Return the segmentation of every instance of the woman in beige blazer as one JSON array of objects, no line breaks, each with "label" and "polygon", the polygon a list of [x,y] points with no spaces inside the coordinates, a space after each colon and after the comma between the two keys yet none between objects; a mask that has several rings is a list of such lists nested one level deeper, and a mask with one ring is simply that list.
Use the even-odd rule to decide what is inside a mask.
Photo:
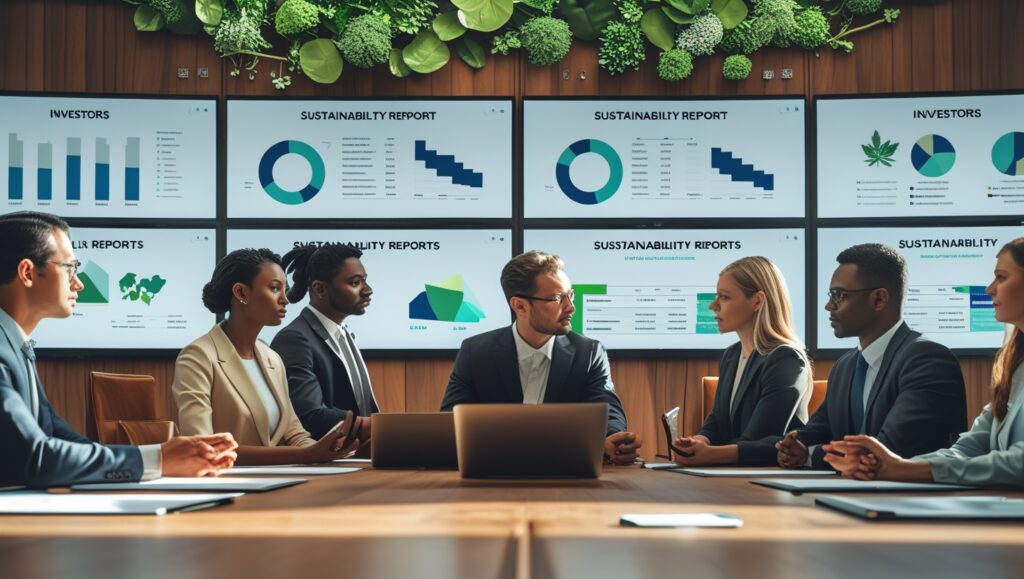
[{"label": "woman in beige blazer", "polygon": [[935,482],[973,485],[1024,486],[1024,350],[1024,236],[1005,244],[998,254],[994,280],[985,290],[992,298],[995,319],[1009,326],[1007,340],[995,359],[992,377],[993,401],[985,407],[968,432],[962,434],[952,447],[907,459],[901,458],[871,436],[849,436],[824,447],[827,453],[825,459],[845,477],[866,480],[889,480],[915,482]]},{"label": "woman in beige blazer", "polygon": [[241,249],[229,254],[217,264],[212,279],[203,289],[203,304],[215,314],[230,313],[226,320],[184,348],[177,359],[172,390],[179,414],[179,428],[184,435],[208,434],[225,431],[232,433],[238,443],[238,464],[273,464],[325,462],[348,455],[358,446],[358,439],[347,445],[339,426],[317,441],[303,428],[290,403],[284,366],[279,356],[257,337],[266,325],[279,325],[285,316],[286,298],[286,279],[279,257],[268,249]]}]

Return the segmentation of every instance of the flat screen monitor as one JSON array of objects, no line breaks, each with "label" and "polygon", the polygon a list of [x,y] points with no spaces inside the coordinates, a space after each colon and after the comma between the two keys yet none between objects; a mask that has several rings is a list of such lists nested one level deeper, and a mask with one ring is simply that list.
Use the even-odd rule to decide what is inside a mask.
[{"label": "flat screen monitor", "polygon": [[230,218],[506,218],[512,213],[512,143],[513,109],[511,99],[382,100],[227,100],[227,211]]},{"label": "flat screen monitor", "polygon": [[804,229],[727,229],[605,230],[527,229],[523,248],[557,253],[565,262],[565,270],[574,286],[576,311],[572,319],[573,330],[600,341],[611,350],[719,350],[738,340],[735,334],[720,334],[710,305],[714,301],[719,273],[730,263],[744,256],[757,255],[765,256],[778,266],[785,279],[791,298],[794,326],[800,335],[804,335],[805,271],[805,248]]},{"label": "flat screen monitor", "polygon": [[1021,227],[970,227],[872,228],[822,228],[818,230],[818,281],[815,296],[818,349],[848,349],[858,346],[855,338],[836,338],[829,320],[829,313],[824,308],[833,273],[838,265],[836,258],[842,250],[860,243],[882,243],[895,249],[906,261],[909,279],[902,317],[911,328],[952,349],[968,350],[991,349],[1001,346],[1004,335],[1004,326],[995,320],[991,298],[984,291],[992,280],[998,250],[1007,242],[1022,235]]},{"label": "flat screen monitor", "polygon": [[[247,230],[228,230],[227,251],[247,247],[267,247],[282,256],[294,247],[307,244],[342,243],[355,245],[363,251],[361,261],[368,275],[367,281],[373,290],[372,301],[363,316],[349,316],[346,322],[361,349],[390,350],[451,350],[459,348],[464,339],[511,323],[511,314],[500,287],[500,272],[511,256],[511,230]],[[308,303],[308,295],[299,303],[290,305],[283,325],[265,328],[260,337],[269,343],[280,328],[292,321]]]},{"label": "flat screen monitor", "polygon": [[523,155],[525,214],[526,218],[608,218],[803,217],[805,213],[805,102],[803,98],[724,100],[657,100],[533,99],[524,99]]},{"label": "flat screen monitor", "polygon": [[909,96],[878,98],[820,98],[816,100],[818,217],[827,218],[866,217],[924,217],[993,216],[1024,213],[1024,98],[1024,94],[980,94],[953,96]]},{"label": "flat screen monitor", "polygon": [[151,97],[141,98],[66,96],[0,93],[0,158],[7,166],[0,178],[0,212],[38,210],[74,218],[214,218],[216,210],[217,173],[217,100],[212,97],[176,98]]},{"label": "flat screen monitor", "polygon": [[70,232],[75,256],[82,264],[77,274],[84,287],[78,294],[71,319],[44,319],[33,334],[39,348],[141,350],[180,349],[210,329],[216,318],[201,303],[202,288],[212,274],[216,256],[215,233],[213,229],[114,228],[74,227]]}]

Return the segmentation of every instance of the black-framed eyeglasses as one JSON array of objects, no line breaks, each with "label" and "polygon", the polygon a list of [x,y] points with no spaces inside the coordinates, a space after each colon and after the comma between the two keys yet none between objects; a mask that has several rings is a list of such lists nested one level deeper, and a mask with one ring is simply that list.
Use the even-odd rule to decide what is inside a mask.
[{"label": "black-framed eyeglasses", "polygon": [[59,266],[63,267],[67,271],[70,278],[72,278],[76,276],[79,269],[82,265],[80,261],[76,259],[76,260],[68,262],[64,262],[53,260],[47,260],[48,263],[52,263]]},{"label": "black-framed eyeglasses", "polygon": [[538,301],[551,302],[560,305],[565,301],[572,302],[575,297],[575,291],[571,289],[566,292],[557,294],[550,297],[526,296],[528,295],[517,294],[513,296],[531,301]]},{"label": "black-framed eyeglasses", "polygon": [[828,302],[837,304],[837,305],[847,298],[847,296],[851,294],[882,289],[879,287],[873,287],[871,288],[850,289],[838,288],[830,288],[827,292]]}]

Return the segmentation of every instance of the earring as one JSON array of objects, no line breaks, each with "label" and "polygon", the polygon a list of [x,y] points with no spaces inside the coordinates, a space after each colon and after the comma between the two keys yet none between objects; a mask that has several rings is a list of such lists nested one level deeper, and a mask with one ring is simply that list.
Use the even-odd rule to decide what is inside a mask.
[{"label": "earring", "polygon": [[248,301],[247,300],[243,298],[239,298],[239,302],[240,301],[242,305],[248,305]]}]

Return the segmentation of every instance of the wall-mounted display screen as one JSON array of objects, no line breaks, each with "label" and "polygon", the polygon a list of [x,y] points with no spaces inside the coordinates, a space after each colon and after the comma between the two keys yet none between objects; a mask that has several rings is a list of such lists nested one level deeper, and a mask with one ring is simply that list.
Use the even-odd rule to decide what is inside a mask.
[{"label": "wall-mounted display screen", "polygon": [[524,103],[523,157],[525,210],[526,218],[612,218],[801,217],[805,215],[805,101],[801,98],[743,100],[614,100],[526,99]]},{"label": "wall-mounted display screen", "polygon": [[717,349],[726,347],[737,340],[736,334],[720,334],[710,304],[714,300],[719,273],[730,263],[744,256],[761,255],[773,261],[784,275],[792,301],[794,324],[800,335],[804,335],[805,271],[805,242],[803,229],[721,230],[577,230],[529,229],[525,231],[525,248],[557,253],[565,262],[565,270],[574,286],[576,311],[572,320],[573,330],[599,340],[609,349]]},{"label": "wall-mounted display screen", "polygon": [[512,202],[512,134],[513,108],[512,99],[437,100],[227,100],[227,171],[228,217],[239,218],[511,218]]},{"label": "wall-mounted display screen", "polygon": [[137,217],[184,218],[215,218],[217,171],[217,103],[215,98],[106,98],[0,94],[0,158],[7,166],[0,178],[0,213],[35,209],[68,217],[109,218]]},{"label": "wall-mounted display screen", "polygon": [[1018,227],[973,227],[916,228],[823,228],[818,230],[818,280],[816,298],[818,349],[854,348],[857,344],[855,338],[836,339],[829,320],[829,312],[823,309],[833,273],[838,265],[836,258],[842,250],[860,243],[882,243],[895,249],[906,259],[909,281],[902,317],[911,328],[950,348],[969,349],[998,348],[1004,338],[1004,326],[995,320],[991,298],[984,291],[992,280],[998,250],[1007,242],[1020,236],[1023,231]]},{"label": "wall-mounted display screen", "polygon": [[1024,94],[1010,95],[939,96],[875,98],[828,98],[816,100],[818,217],[873,217],[982,216],[1024,213]]},{"label": "wall-mounted display screen", "polygon": [[[500,271],[511,256],[511,230],[228,230],[228,251],[245,247],[267,247],[282,255],[296,246],[307,244],[340,243],[352,244],[364,251],[361,260],[368,274],[368,283],[373,288],[372,300],[364,316],[349,316],[346,321],[362,349],[457,349],[466,337],[511,324],[511,314],[500,288]],[[308,295],[298,304],[290,305],[284,324],[290,323],[308,303]],[[269,343],[282,326],[266,327],[260,337]]]},{"label": "wall-mounted display screen", "polygon": [[40,348],[124,349],[179,349],[210,329],[216,317],[203,306],[201,299],[202,288],[210,278],[215,262],[215,231],[211,229],[129,229],[74,227],[71,232],[74,255],[82,263],[77,275],[84,286],[78,294],[73,314],[70,319],[44,319],[32,335]]}]

